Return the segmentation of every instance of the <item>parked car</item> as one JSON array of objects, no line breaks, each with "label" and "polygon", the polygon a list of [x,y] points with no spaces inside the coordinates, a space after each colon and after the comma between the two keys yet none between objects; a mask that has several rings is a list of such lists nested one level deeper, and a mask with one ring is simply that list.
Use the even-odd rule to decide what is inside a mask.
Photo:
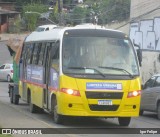
[{"label": "parked car", "polygon": [[38,26],[35,31],[37,32],[48,31],[53,29],[57,27],[57,25],[41,25],[43,26]]},{"label": "parked car", "polygon": [[141,96],[141,102],[140,111],[140,115],[142,115],[144,111],[149,111],[158,113],[157,114],[159,120],[160,118],[160,74],[155,74],[157,75],[154,75],[146,82],[142,88],[143,88]]},{"label": "parked car", "polygon": [[13,78],[13,64],[4,64],[0,66],[0,78],[1,80],[5,80],[9,82],[11,82]]}]

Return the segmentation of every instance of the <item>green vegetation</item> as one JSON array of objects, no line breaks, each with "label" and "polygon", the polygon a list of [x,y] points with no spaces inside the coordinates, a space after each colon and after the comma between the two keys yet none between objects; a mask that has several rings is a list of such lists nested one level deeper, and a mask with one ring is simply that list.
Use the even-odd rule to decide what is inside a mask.
[{"label": "green vegetation", "polygon": [[[130,14],[130,0],[86,0],[84,4],[80,4],[75,7],[74,8],[69,20],[73,21],[76,24],[84,22],[90,22],[94,23],[95,21],[94,22],[95,16],[98,20],[98,24],[105,24],[113,22],[122,21],[128,19]],[[78,19],[79,17],[79,21]]]},{"label": "green vegetation", "polygon": [[12,135],[4,135],[0,134],[0,137],[12,137]]},{"label": "green vegetation", "polygon": [[36,3],[32,3],[34,4],[27,4],[27,5],[23,7],[23,16],[25,20],[27,23],[27,30],[33,31],[35,28],[37,24],[38,19],[41,15],[43,13],[47,12],[48,10],[47,6],[42,4]]},{"label": "green vegetation", "polygon": [[[12,135],[8,135],[0,134],[0,137],[12,137]],[[1,125],[0,128],[2,128]]]},{"label": "green vegetation", "polygon": [[[15,24],[17,28],[21,28],[19,26],[23,23],[24,23],[22,26],[26,25],[26,30],[33,31],[37,25],[37,23],[41,17],[42,13],[50,12],[50,14],[49,18],[54,22],[58,24],[68,25],[66,24],[74,25],[82,23],[97,23],[101,25],[102,24],[108,24],[114,22],[119,22],[128,19],[130,14],[130,4],[131,0],[83,0],[84,2],[85,3],[76,4],[74,0],[62,0],[56,0],[52,1],[54,0],[4,0],[2,1],[12,2],[16,2],[16,9],[21,12],[22,12],[22,18],[21,22],[17,19]],[[53,6],[53,10],[49,10],[49,3],[55,4]],[[29,14],[25,13],[28,12],[33,12]],[[68,9],[66,10],[63,9]],[[15,30],[18,31],[20,30]]]},{"label": "green vegetation", "polygon": [[51,15],[50,13],[50,17],[53,21],[54,19],[54,22],[58,24],[59,22],[59,15],[58,6],[58,2],[56,2],[56,5],[54,6],[54,10],[53,8]]}]

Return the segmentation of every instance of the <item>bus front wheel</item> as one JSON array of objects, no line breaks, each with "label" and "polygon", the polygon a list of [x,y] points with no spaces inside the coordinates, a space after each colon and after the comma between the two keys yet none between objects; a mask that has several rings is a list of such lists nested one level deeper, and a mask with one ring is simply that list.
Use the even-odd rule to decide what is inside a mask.
[{"label": "bus front wheel", "polygon": [[131,118],[132,117],[118,117],[118,119],[120,126],[128,126],[130,124]]},{"label": "bus front wheel", "polygon": [[53,105],[53,110],[54,108],[53,112],[54,122],[57,124],[62,124],[64,119],[64,116],[63,116],[59,114],[58,114],[57,110],[58,110],[57,100],[55,98]]}]

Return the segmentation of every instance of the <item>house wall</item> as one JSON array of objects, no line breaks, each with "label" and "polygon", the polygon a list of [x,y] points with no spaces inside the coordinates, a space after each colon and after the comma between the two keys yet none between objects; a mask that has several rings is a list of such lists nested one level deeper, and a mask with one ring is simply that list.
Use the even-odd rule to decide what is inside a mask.
[{"label": "house wall", "polygon": [[14,4],[16,3],[12,2],[0,2],[0,7],[3,9],[10,10],[14,11],[15,9],[15,5]]},{"label": "house wall", "polygon": [[9,30],[9,24],[10,26],[9,21],[9,16],[11,19],[11,15],[14,19],[15,18],[19,16],[19,13],[15,11],[15,2],[1,2],[0,0],[0,33],[8,32]]},{"label": "house wall", "polygon": [[6,23],[2,25],[1,26],[1,33],[7,32],[8,28],[8,24]]},{"label": "house wall", "polygon": [[0,15],[0,33],[3,33],[8,31],[8,15]]}]

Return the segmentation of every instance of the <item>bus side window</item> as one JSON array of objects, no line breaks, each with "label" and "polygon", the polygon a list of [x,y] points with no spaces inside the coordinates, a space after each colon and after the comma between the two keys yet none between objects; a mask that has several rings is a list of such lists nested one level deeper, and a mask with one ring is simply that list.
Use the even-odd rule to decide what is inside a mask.
[{"label": "bus side window", "polygon": [[43,64],[44,57],[45,49],[46,45],[45,47],[45,43],[42,43],[40,52],[39,53],[38,65],[42,66]]},{"label": "bus side window", "polygon": [[32,64],[38,65],[36,64],[38,64],[38,60],[41,48],[41,43],[36,43],[34,49],[33,53],[33,57]]},{"label": "bus side window", "polygon": [[29,46],[28,44],[24,44],[24,45],[21,56],[21,61],[20,59],[21,62],[19,63],[23,63],[26,67],[26,62],[27,54]]},{"label": "bus side window", "polygon": [[27,57],[27,64],[31,64],[32,60],[32,55],[34,47],[34,45],[35,44],[31,43],[28,48]]},{"label": "bus side window", "polygon": [[36,57],[38,49],[38,44],[36,43],[35,42],[34,47],[32,54],[32,64],[35,64]]},{"label": "bus side window", "polygon": [[52,53],[51,56],[51,67],[53,67],[58,73],[59,71],[59,44],[60,44],[58,40],[56,43],[52,43],[52,47],[51,52]]}]

